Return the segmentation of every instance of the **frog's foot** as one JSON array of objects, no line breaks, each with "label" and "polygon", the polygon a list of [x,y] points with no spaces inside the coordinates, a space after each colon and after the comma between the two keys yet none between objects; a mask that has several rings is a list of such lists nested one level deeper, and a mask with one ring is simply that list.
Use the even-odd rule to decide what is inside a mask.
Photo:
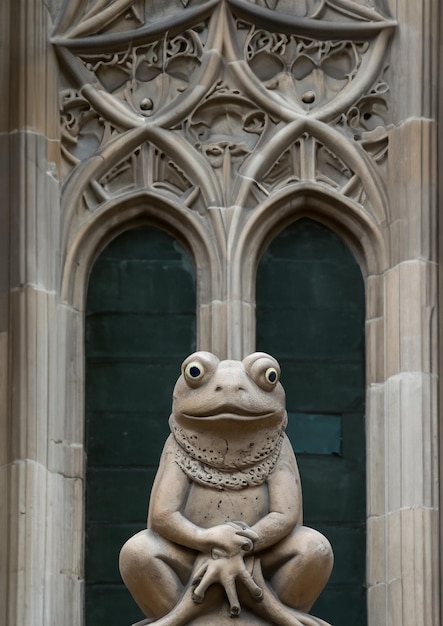
[{"label": "frog's foot", "polygon": [[154,626],[185,626],[193,620],[210,612],[217,606],[221,606],[223,602],[223,590],[221,586],[217,585],[212,585],[206,592],[203,602],[196,602],[194,594],[194,586],[191,581],[185,589],[178,602],[170,612],[162,617],[154,620],[143,621],[133,626],[144,626],[144,624],[151,624]]},{"label": "frog's foot", "polygon": [[256,614],[265,619],[275,626],[331,626],[323,620],[286,605],[282,603],[263,576],[259,559],[255,559],[253,564],[252,575],[255,582],[263,591],[262,598],[258,602],[251,599],[251,596],[247,593],[241,593],[241,601],[251,610]]}]

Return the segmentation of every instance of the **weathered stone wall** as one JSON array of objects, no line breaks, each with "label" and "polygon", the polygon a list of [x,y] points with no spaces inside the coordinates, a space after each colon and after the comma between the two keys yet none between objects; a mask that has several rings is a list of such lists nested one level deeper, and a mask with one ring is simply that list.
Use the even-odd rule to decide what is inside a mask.
[{"label": "weathered stone wall", "polygon": [[[0,483],[4,496],[0,516],[0,623],[76,626],[82,622],[83,496],[83,311],[88,272],[98,252],[120,231],[140,223],[160,224],[186,244],[194,258],[200,282],[199,347],[236,358],[254,348],[255,265],[272,236],[299,216],[310,215],[337,231],[350,244],[365,274],[367,306],[368,577],[370,626],[436,626],[440,623],[439,588],[437,288],[437,100],[439,41],[437,0],[368,3],[337,0],[315,15],[323,3],[257,2],[146,3],[146,18],[138,3],[116,2],[96,13],[75,1],[65,10],[40,0],[11,0],[0,5],[2,100],[0,104],[0,138],[2,153],[0,224]],[[335,21],[328,34],[319,35],[318,25]],[[137,39],[124,34],[138,27],[143,36]],[[299,89],[294,91],[289,76],[297,78]],[[293,10],[291,21],[279,16]],[[304,63],[291,64],[298,53]]]}]

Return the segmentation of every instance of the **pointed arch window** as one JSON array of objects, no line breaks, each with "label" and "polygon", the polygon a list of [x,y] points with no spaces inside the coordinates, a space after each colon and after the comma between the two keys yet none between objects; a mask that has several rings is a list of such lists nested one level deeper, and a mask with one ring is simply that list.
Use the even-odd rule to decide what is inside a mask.
[{"label": "pointed arch window", "polygon": [[146,512],[150,486],[156,471],[161,450],[167,435],[172,391],[177,375],[177,365],[196,348],[196,294],[194,269],[183,249],[171,235],[157,228],[141,227],[124,232],[105,248],[92,268],[89,284],[85,321],[86,343],[86,449],[87,453],[86,498],[85,626],[118,626],[143,618],[122,582],[118,569],[118,552],[126,539],[146,526]]}]

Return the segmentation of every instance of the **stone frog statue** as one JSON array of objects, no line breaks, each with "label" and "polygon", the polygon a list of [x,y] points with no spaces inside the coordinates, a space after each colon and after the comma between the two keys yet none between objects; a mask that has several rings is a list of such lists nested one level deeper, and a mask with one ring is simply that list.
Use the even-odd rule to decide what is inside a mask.
[{"label": "stone frog statue", "polygon": [[287,421],[284,390],[280,382],[280,366],[274,358],[262,352],[251,354],[242,361],[220,360],[212,353],[200,351],[191,355],[182,363],[182,372],[175,386],[170,424],[171,433],[165,444],[151,494],[147,528],[127,541],[120,554],[120,569],[123,580],[147,619],[139,623],[163,626],[232,624],[232,617],[238,616],[237,625],[328,626],[324,621],[307,614],[330,576],[333,560],[330,544],[320,533],[302,525],[302,501],[299,474],[294,453],[285,432]]}]

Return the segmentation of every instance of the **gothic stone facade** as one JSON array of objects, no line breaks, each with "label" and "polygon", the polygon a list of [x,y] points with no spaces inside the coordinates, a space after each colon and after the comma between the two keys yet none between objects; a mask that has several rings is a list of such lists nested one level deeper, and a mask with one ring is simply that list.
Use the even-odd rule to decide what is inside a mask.
[{"label": "gothic stone facade", "polygon": [[93,0],[7,0],[0,5],[2,99],[0,105],[1,142],[0,279],[0,623],[11,626],[28,624],[78,626],[83,622],[84,440],[84,311],[88,274],[98,254],[119,233],[138,224],[156,224],[176,236],[194,258],[198,279],[198,346],[224,357],[240,358],[255,349],[255,269],[258,257],[277,233],[299,217],[310,216],[334,230],[347,242],[363,270],[366,292],[368,613],[370,626],[439,626],[440,618],[439,418],[438,165],[439,1],[433,0]]}]

